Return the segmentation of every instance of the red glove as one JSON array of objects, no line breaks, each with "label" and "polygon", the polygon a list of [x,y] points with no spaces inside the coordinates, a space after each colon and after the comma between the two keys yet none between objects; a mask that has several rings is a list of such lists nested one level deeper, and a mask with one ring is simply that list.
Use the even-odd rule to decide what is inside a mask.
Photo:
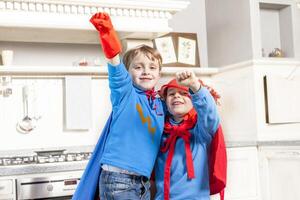
[{"label": "red glove", "polygon": [[117,54],[121,52],[122,48],[121,44],[117,35],[114,29],[110,18],[108,14],[99,12],[95,14],[91,17],[90,21],[95,27],[99,32],[99,36],[103,51],[106,57],[110,59],[117,55]]}]

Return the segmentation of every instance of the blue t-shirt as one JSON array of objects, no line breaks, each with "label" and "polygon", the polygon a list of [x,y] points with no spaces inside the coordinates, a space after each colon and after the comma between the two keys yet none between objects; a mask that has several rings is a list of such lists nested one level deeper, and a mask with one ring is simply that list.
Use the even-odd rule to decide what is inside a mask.
[{"label": "blue t-shirt", "polygon": [[[182,138],[177,139],[175,150],[171,165],[170,188],[170,199],[175,200],[209,200],[210,196],[209,184],[208,161],[208,151],[209,145],[219,125],[219,118],[214,100],[206,88],[202,87],[197,93],[191,94],[193,105],[197,113],[197,122],[194,128],[189,132],[193,135],[190,140],[195,175],[195,179],[188,179],[186,165],[185,145]],[[164,200],[164,172],[166,160],[168,154],[168,150],[166,153],[159,152],[155,167],[155,179],[157,191],[155,198],[157,200]],[[162,141],[166,140],[167,135],[163,133]]]},{"label": "blue t-shirt", "polygon": [[131,77],[125,68],[124,64],[121,62],[119,66],[108,65],[109,81],[109,85],[111,92],[111,98],[113,113],[110,129],[101,160],[101,164],[105,164],[113,166],[148,177],[150,177],[159,149],[164,123],[164,114],[161,100],[157,98],[149,101],[144,91],[134,86]]}]

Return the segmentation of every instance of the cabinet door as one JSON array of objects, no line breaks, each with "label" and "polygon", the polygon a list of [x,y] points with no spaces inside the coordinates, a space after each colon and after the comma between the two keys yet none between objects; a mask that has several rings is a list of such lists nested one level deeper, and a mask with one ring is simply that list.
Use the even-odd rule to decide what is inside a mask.
[{"label": "cabinet door", "polygon": [[0,200],[8,200],[12,199],[11,200],[15,199],[15,181],[12,179],[0,179]]},{"label": "cabinet door", "polygon": [[300,93],[295,91],[298,91],[300,87],[300,77],[298,76],[291,79],[285,77],[273,76],[269,75],[264,77],[265,90],[266,100],[265,98],[266,105],[266,109],[267,123],[273,124],[292,123],[300,123],[300,103],[299,105],[300,97]]},{"label": "cabinet door", "polygon": [[[225,200],[259,200],[258,172],[258,162],[257,151],[256,147],[236,147],[234,148],[228,148],[227,151],[228,162],[227,175],[227,186],[225,192]],[[219,199],[219,195],[211,196],[211,200],[215,200]]]},{"label": "cabinet door", "polygon": [[300,199],[299,181],[300,179],[300,147],[288,146],[290,147],[262,147],[259,149],[260,153],[260,168],[261,188],[263,200],[296,200]]}]

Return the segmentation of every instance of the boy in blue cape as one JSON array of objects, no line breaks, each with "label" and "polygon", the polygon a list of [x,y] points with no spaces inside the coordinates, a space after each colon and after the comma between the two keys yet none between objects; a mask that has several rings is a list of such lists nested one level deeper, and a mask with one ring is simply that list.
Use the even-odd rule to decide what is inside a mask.
[{"label": "boy in blue cape", "polygon": [[[140,199],[150,200],[149,186],[150,187],[149,179],[159,150],[161,137],[164,124],[164,117],[162,103],[160,99],[155,97],[154,88],[160,77],[162,59],[159,53],[153,48],[143,45],[126,52],[122,62],[120,59],[121,45],[108,14],[104,13],[97,13],[89,20],[98,31],[103,51],[108,61],[108,73],[109,87],[111,91],[111,96],[112,112],[105,126],[83,175],[72,199],[75,200],[90,200],[100,197],[101,200],[108,199],[129,199],[131,200]],[[98,196],[98,188],[101,192]]]}]

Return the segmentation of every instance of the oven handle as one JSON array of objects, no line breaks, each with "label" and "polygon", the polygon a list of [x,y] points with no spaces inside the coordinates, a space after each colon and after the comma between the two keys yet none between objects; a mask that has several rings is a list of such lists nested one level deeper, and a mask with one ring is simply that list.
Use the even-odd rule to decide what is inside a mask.
[{"label": "oven handle", "polygon": [[64,186],[63,191],[68,191],[75,190],[80,180],[81,179],[76,178],[74,179],[70,179],[64,180]]}]

